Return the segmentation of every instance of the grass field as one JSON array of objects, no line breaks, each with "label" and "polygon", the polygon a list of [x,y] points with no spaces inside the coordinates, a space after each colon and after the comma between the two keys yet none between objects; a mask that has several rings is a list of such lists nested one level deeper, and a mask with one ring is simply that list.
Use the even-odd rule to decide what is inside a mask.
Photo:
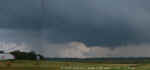
[{"label": "grass field", "polygon": [[47,61],[42,61],[38,62],[34,61],[27,61],[23,60],[21,61],[12,61],[10,64],[10,65],[5,61],[1,61],[0,64],[0,70],[150,70],[150,64],[104,64],[98,63],[78,62],[63,62]]}]

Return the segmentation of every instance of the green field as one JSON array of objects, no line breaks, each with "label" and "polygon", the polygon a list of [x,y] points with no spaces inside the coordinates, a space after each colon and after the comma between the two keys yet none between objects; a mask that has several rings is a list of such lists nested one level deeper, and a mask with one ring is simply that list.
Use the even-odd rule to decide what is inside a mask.
[{"label": "green field", "polygon": [[10,64],[10,65],[6,62],[8,61],[1,61],[0,64],[0,70],[150,70],[150,64],[106,64],[90,62],[89,63],[87,62],[63,62],[47,61],[42,61],[38,62],[34,61],[27,61],[23,60],[25,61],[21,60],[23,61],[12,61]]}]

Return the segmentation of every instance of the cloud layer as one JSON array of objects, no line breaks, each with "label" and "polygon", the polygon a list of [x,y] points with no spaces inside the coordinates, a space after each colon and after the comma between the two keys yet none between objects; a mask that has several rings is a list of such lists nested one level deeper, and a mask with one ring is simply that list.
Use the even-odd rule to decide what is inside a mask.
[{"label": "cloud layer", "polygon": [[[145,0],[91,0],[41,0],[46,2],[43,6],[40,0],[4,0],[0,0],[0,41],[7,41],[2,45],[7,47],[9,46],[26,47],[37,52],[42,54],[48,57],[82,57],[80,58],[89,57],[94,57],[115,56],[149,56],[148,52],[150,40],[150,18],[149,1]],[[18,45],[18,43],[24,43],[24,45]]]},{"label": "cloud layer", "polygon": [[27,52],[32,51],[36,51],[34,52],[39,53],[45,56],[45,57],[49,57],[66,58],[92,58],[99,57],[97,58],[102,57],[150,57],[150,54],[148,54],[150,49],[150,44],[134,45],[121,46],[117,48],[111,48],[100,46],[88,46],[83,43],[79,42],[62,43],[60,44],[45,44],[45,47],[43,47],[39,49],[32,48],[32,46],[30,45],[28,45],[24,43],[20,43],[16,44],[18,43],[8,42],[0,42],[0,48],[1,48],[0,50],[4,50],[6,52],[10,52],[15,50],[19,50]]},{"label": "cloud layer", "polygon": [[54,57],[67,58],[65,57],[70,58],[86,58],[101,57],[150,57],[150,55],[147,53],[150,53],[149,51],[150,49],[149,44],[135,45],[131,45],[123,46],[116,48],[111,48],[100,46],[87,46],[84,44],[80,42],[71,42],[73,43],[59,44],[60,45],[56,44],[51,45],[53,44],[51,44],[46,47],[45,48],[43,52],[44,55],[48,57]]}]

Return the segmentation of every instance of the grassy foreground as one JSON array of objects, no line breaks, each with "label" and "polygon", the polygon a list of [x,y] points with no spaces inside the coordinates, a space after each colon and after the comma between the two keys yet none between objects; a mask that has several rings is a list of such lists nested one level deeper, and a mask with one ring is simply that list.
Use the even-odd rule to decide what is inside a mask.
[{"label": "grassy foreground", "polygon": [[39,61],[41,62],[31,61],[23,60],[21,61],[13,61],[9,63],[6,62],[8,61],[0,61],[0,70],[150,70],[150,64],[104,64],[98,63],[78,62],[63,62],[47,61]]}]

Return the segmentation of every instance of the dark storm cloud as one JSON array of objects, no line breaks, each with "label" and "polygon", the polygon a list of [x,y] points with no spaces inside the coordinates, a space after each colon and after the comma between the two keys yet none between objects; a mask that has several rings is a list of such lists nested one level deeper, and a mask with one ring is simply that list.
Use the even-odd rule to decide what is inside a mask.
[{"label": "dark storm cloud", "polygon": [[[1,29],[5,29],[20,30],[25,31],[22,36],[23,37],[29,37],[29,39],[34,39],[38,38],[40,40],[44,40],[48,41],[52,43],[58,43],[74,41],[80,41],[85,43],[88,45],[106,45],[110,46],[119,45],[125,45],[131,43],[142,43],[149,42],[150,39],[148,29],[149,31],[149,24],[147,24],[149,21],[148,16],[149,18],[148,2],[144,0],[132,0],[134,1],[126,0],[74,0],[46,0],[44,9],[43,10],[41,6],[40,0],[12,0],[14,1],[6,0],[1,0],[0,3],[0,27]],[[33,31],[32,33],[26,30]],[[34,32],[38,32],[38,35],[36,33],[34,34]],[[39,37],[35,37],[33,35],[36,35]],[[15,34],[19,34],[20,32],[18,31],[19,32]],[[40,38],[41,35],[42,38]]]},{"label": "dark storm cloud", "polygon": [[117,26],[112,24],[100,24],[99,27],[96,27],[91,24],[62,24],[64,25],[57,26],[51,31],[53,32],[47,33],[47,38],[48,36],[49,40],[51,40],[55,42],[74,41],[81,41],[87,43],[89,45],[102,45],[111,44],[109,45],[114,44],[119,44],[121,40],[122,41],[133,40],[135,39],[134,36],[135,35],[131,28],[128,25],[124,24],[117,24]]},{"label": "dark storm cloud", "polygon": [[[138,44],[143,43],[149,42],[149,36],[144,36],[145,33],[150,32],[146,31],[146,32],[143,33],[143,31],[145,31],[145,26],[148,27],[150,26],[141,20],[136,19],[140,17],[143,18],[145,18],[145,16],[141,16],[143,17],[139,16],[145,14],[149,14],[142,10],[145,9],[145,6],[143,6],[144,0],[142,4],[141,1],[141,0],[132,1],[126,0],[128,1],[118,0],[92,0],[94,1],[86,0],[81,0],[83,1],[75,0],[77,1],[71,0],[65,0],[63,1],[57,0],[55,1],[49,1],[50,6],[49,5],[46,7],[50,7],[48,8],[49,13],[48,14],[48,19],[46,24],[45,22],[45,31],[44,36],[45,34],[45,39],[47,39],[51,42],[59,42],[80,41],[85,43],[89,45],[105,45],[109,46],[122,45],[126,45],[132,43]],[[138,35],[142,33],[143,35]],[[140,26],[142,25],[143,27]]]},{"label": "dark storm cloud", "polygon": [[41,27],[41,22],[40,18],[41,20],[40,15],[41,17],[40,11],[41,13],[40,5],[38,5],[38,1],[40,0],[32,0],[28,1],[14,0],[13,1],[7,0],[1,0],[0,3],[0,28],[13,29],[28,29],[33,30],[42,28]]},{"label": "dark storm cloud", "polygon": [[[149,29],[150,31],[150,18],[149,1],[145,0],[0,0],[0,47],[7,49],[17,47],[25,51],[33,50],[47,57],[76,57],[80,58],[91,57],[123,56],[144,56],[149,57],[149,52],[150,34]],[[42,5],[41,1],[45,1],[45,5]],[[117,46],[117,48],[112,48],[112,46]],[[109,47],[103,47],[107,45]]]},{"label": "dark storm cloud", "polygon": [[6,45],[10,43],[15,43],[13,44],[17,43],[21,44],[23,43],[28,46],[29,50],[31,48],[41,47],[42,43],[41,45],[41,28],[42,24],[40,23],[44,22],[41,20],[41,11],[40,0],[12,0],[14,1],[8,0],[0,0],[0,35],[1,33],[0,38],[0,42],[6,42]]}]

